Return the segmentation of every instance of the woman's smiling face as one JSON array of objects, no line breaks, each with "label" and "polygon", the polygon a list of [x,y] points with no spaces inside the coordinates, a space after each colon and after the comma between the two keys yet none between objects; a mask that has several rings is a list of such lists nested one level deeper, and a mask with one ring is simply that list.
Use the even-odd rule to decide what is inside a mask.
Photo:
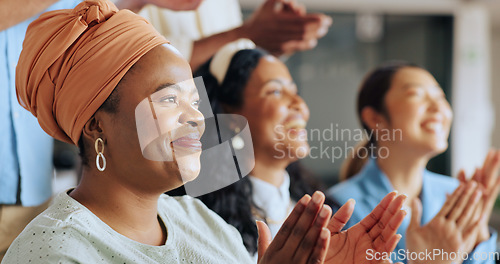
[{"label": "woman's smiling face", "polygon": [[[141,58],[125,76],[118,89],[120,99],[118,110],[115,114],[104,115],[104,131],[106,139],[106,157],[110,166],[119,173],[124,184],[129,184],[142,189],[157,189],[162,192],[179,186],[197,177],[200,170],[200,161],[201,147],[200,138],[204,131],[204,117],[198,109],[199,97],[188,62],[182,58],[178,52],[169,45],[156,47]],[[153,120],[150,124],[144,120]]]},{"label": "woman's smiling face", "polygon": [[274,57],[269,55],[261,58],[256,68],[252,73],[243,93],[244,99],[243,106],[236,113],[242,115],[247,118],[250,128],[254,145],[255,157],[262,157],[278,159],[287,159],[291,162],[304,157],[309,153],[309,147],[305,128],[309,117],[309,109],[303,100],[297,93],[297,88],[291,77],[287,67],[280,61]]},{"label": "woman's smiling face", "polygon": [[413,151],[418,151],[431,156],[441,153],[447,149],[452,117],[452,111],[450,106],[446,99],[444,92],[432,75],[425,70],[414,67],[406,67],[399,70],[393,77],[391,86],[385,97],[385,105],[387,113],[389,117],[388,126],[391,129],[400,129],[402,132],[402,144]]}]

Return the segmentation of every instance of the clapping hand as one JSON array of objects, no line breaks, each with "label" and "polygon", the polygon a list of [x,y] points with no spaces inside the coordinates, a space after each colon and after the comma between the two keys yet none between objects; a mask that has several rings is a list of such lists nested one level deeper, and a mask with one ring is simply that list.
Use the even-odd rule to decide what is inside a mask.
[{"label": "clapping hand", "polygon": [[329,221],[332,211],[330,207],[323,204],[325,199],[324,194],[320,192],[313,193],[312,199],[309,195],[304,196],[297,204],[288,217],[272,241],[270,231],[265,223],[258,221],[257,225],[259,233],[258,246],[258,264],[271,263],[292,263],[301,264],[312,263],[316,264],[324,261],[330,240],[330,232],[326,227]]},{"label": "clapping hand", "polygon": [[495,202],[500,190],[500,179],[499,175],[500,163],[500,151],[491,150],[487,155],[483,164],[483,167],[476,170],[473,176],[470,180],[466,179],[464,170],[460,171],[458,178],[461,182],[476,181],[479,185],[479,187],[483,194],[482,203],[482,210],[480,222],[478,223],[479,227],[479,231],[475,245],[487,240],[490,238],[490,234],[488,224]]},{"label": "clapping hand", "polygon": [[[357,224],[344,231],[341,231],[353,213],[355,201],[351,199],[339,209],[330,222],[328,228],[332,235],[325,263],[333,264],[336,263],[348,264],[375,263],[393,263],[387,258],[381,256],[388,256],[392,252],[402,236],[396,233],[406,214],[401,208],[407,196],[401,195],[398,196],[396,192],[392,192],[387,195],[371,213]],[[382,253],[380,258],[373,258],[375,252]]]},{"label": "clapping hand", "polygon": [[329,27],[332,23],[332,19],[324,14],[307,14],[305,8],[299,5],[295,1],[273,0],[266,0],[252,15],[243,25],[247,36],[259,46],[267,50],[273,55],[278,56],[285,54],[291,54],[298,51],[311,49],[315,47],[318,39],[326,35]]},{"label": "clapping hand", "polygon": [[326,263],[333,264],[340,263],[344,264],[357,263],[378,263],[382,264],[393,263],[388,259],[382,258],[378,260],[369,259],[369,252],[381,252],[387,255],[394,250],[401,237],[395,233],[405,217],[406,212],[400,210],[406,198],[403,194],[399,196],[394,192],[388,194],[372,212],[359,223],[344,231],[342,229],[350,218],[354,209],[354,200],[350,200],[336,212],[334,216],[330,219],[332,211],[329,206],[323,205],[324,195],[317,191],[312,198],[306,195],[298,203],[277,234],[275,239],[271,241],[271,237],[268,227],[262,222],[257,222],[259,233],[259,248],[258,252],[260,264],[269,263]]},{"label": "clapping hand", "polygon": [[422,214],[422,205],[418,199],[414,200],[412,206],[412,215],[410,223],[407,230],[406,237],[407,241],[406,245],[409,251],[417,253],[428,251],[431,252],[435,249],[439,249],[451,256],[455,255],[458,259],[452,259],[443,255],[442,258],[430,259],[421,259],[415,260],[411,263],[455,263],[462,260],[462,256],[456,256],[456,253],[469,253],[474,248],[477,237],[479,220],[482,209],[480,206],[482,193],[475,182],[472,181],[465,184],[461,184],[447,199],[444,205],[435,217],[428,223],[421,227],[420,221]]}]

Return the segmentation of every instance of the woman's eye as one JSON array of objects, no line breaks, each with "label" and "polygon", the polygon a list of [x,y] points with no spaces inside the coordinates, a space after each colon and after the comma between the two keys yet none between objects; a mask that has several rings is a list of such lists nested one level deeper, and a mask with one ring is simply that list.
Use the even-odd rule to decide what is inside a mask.
[{"label": "woman's eye", "polygon": [[271,90],[267,93],[270,95],[274,95],[278,96],[282,94],[282,93],[281,89],[274,89],[272,90]]},{"label": "woman's eye", "polygon": [[421,88],[412,88],[414,89],[410,89],[408,93],[411,96],[420,96],[424,95],[424,90]]},{"label": "woman's eye", "polygon": [[161,104],[162,103],[172,103],[177,104],[177,97],[175,96],[166,96],[160,99]]},{"label": "woman's eye", "polygon": [[193,106],[198,107],[199,107],[200,103],[201,103],[201,99],[199,100],[197,100],[192,103]]}]

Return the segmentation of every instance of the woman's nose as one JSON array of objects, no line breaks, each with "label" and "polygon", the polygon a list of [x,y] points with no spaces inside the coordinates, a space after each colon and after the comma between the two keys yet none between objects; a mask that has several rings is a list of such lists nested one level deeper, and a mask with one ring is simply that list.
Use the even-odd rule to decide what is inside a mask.
[{"label": "woman's nose", "polygon": [[182,113],[179,118],[179,123],[184,124],[188,124],[194,127],[201,126],[203,125],[204,117],[202,113],[196,108],[191,105],[192,104],[185,104],[182,108]]},{"label": "woman's nose", "polygon": [[307,105],[303,99],[297,94],[292,97],[291,108],[301,113],[305,118],[309,118],[309,109]]}]

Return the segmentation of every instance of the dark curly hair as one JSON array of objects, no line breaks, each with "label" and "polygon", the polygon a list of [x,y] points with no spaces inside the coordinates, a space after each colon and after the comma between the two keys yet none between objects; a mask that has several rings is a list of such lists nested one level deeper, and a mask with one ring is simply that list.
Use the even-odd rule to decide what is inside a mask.
[{"label": "dark curly hair", "polygon": [[[226,113],[225,109],[238,109],[243,105],[244,99],[244,89],[252,73],[257,66],[261,58],[269,54],[261,49],[248,49],[237,52],[232,59],[225,78],[221,86],[209,70],[210,61],[201,66],[194,74],[195,77],[202,76],[214,114]],[[252,208],[259,210],[264,214],[255,204],[252,199],[253,187],[248,177],[243,177],[241,180],[222,189],[199,197],[208,207],[219,215],[228,223],[232,225],[240,232],[245,246],[250,253],[255,254],[257,250],[257,243],[258,233],[252,212]],[[298,201],[303,195],[310,194],[319,189],[324,189],[306,171],[299,162],[295,162],[286,167],[290,177],[290,191],[291,197],[294,201]]]}]

